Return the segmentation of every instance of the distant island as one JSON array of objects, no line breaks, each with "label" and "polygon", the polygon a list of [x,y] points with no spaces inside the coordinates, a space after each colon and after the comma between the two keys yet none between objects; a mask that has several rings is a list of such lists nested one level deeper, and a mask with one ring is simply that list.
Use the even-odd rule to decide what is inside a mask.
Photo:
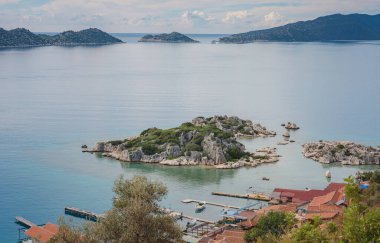
[{"label": "distant island", "polygon": [[200,41],[197,41],[187,36],[177,32],[173,32],[169,34],[163,34],[153,35],[149,34],[142,37],[139,41],[140,42],[150,42],[169,43],[197,43]]},{"label": "distant island", "polygon": [[177,127],[169,129],[150,128],[140,133],[140,135],[122,140],[99,142],[93,148],[89,148],[85,145],[82,146],[82,152],[100,152],[104,156],[112,157],[118,160],[130,162],[158,163],[164,165],[170,165],[174,166],[185,165],[198,165],[213,166],[220,169],[237,168],[244,166],[256,166],[262,163],[269,163],[278,161],[278,156],[275,148],[266,148],[258,149],[255,154],[247,152],[243,144],[237,141],[237,137],[243,136],[254,137],[276,136],[276,132],[270,131],[263,126],[248,120],[244,120],[237,117],[219,116],[215,116],[210,118],[198,117]]},{"label": "distant island", "polygon": [[0,47],[23,47],[32,46],[73,45],[91,45],[108,44],[121,43],[122,41],[98,29],[94,28],[87,29],[76,32],[72,31],[66,31],[52,36],[44,34],[35,34],[26,29],[22,28],[13,29],[8,31],[0,28]]},{"label": "distant island", "polygon": [[329,164],[330,163],[340,163],[344,165],[380,165],[380,146],[376,147],[368,146],[363,145],[354,143],[349,141],[318,141],[320,142],[307,143],[303,145],[303,155],[308,158],[312,159],[321,163]]},{"label": "distant island", "polygon": [[249,43],[259,41],[295,42],[331,41],[367,40],[380,40],[380,15],[354,14],[344,15],[338,14],[321,17],[313,20],[297,22],[278,27],[262,30],[253,31],[232,35],[218,39],[220,43]]}]

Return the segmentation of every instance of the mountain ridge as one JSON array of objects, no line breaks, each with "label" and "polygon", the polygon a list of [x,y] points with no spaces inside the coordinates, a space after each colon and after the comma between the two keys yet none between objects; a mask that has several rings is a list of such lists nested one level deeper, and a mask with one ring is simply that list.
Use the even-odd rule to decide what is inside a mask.
[{"label": "mountain ridge", "polygon": [[10,30],[6,30],[0,27],[0,47],[16,47],[39,46],[49,46],[72,45],[93,45],[108,44],[121,43],[121,40],[112,36],[111,35],[96,28],[91,28],[82,30],[76,32],[71,30],[50,36],[45,34],[35,34],[28,30],[24,28],[18,28]]},{"label": "mountain ridge", "polygon": [[281,26],[267,29],[251,31],[232,35],[218,39],[220,43],[249,43],[259,41],[297,42],[330,41],[369,40],[380,40],[380,14],[375,15],[359,14],[356,13],[347,15],[337,14],[322,16],[312,20],[302,21],[291,23]]}]

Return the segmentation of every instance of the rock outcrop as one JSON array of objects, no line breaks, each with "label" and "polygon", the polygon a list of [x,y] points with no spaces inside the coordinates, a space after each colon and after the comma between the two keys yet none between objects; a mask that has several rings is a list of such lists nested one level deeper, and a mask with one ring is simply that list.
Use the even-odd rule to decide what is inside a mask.
[{"label": "rock outcrop", "polygon": [[289,130],[298,130],[299,128],[297,125],[297,124],[290,122],[286,122],[288,123],[284,124],[285,128]]},{"label": "rock outcrop", "polygon": [[380,146],[376,147],[367,146],[347,141],[318,141],[320,142],[309,143],[303,144],[303,155],[308,158],[312,159],[321,163],[331,163],[338,162],[345,165],[361,165],[380,164]]},{"label": "rock outcrop", "polygon": [[132,137],[122,140],[99,142],[92,148],[81,148],[85,152],[100,152],[104,156],[112,157],[118,160],[132,162],[159,163],[159,164],[175,166],[184,165],[196,165],[215,166],[218,168],[237,168],[243,166],[256,166],[262,163],[269,163],[278,161],[278,157],[275,149],[268,148],[252,153],[247,152],[244,145],[237,141],[237,137],[242,136],[249,136],[253,137],[266,136],[273,136],[277,133],[268,130],[260,124],[256,124],[249,120],[244,120],[237,117],[219,116],[215,116],[210,118],[198,117],[189,122],[185,123],[178,127],[164,130],[156,128],[151,128],[144,131],[137,137]]}]

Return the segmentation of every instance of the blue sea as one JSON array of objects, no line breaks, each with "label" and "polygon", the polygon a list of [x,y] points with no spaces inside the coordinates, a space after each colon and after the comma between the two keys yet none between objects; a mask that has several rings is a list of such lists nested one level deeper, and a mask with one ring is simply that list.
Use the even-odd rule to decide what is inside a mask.
[{"label": "blue sea", "polygon": [[[332,181],[342,182],[343,178],[360,170],[378,170],[380,166],[359,166],[324,165],[302,157],[302,143],[318,140],[350,140],[368,145],[380,145],[380,68],[380,42],[306,43],[260,43],[240,45],[210,44],[218,35],[190,35],[202,43],[189,44],[138,43],[139,34],[116,34],[128,43],[103,46],[79,47],[47,47],[0,49],[0,242],[17,242],[19,226],[14,223],[14,216],[22,216],[37,224],[56,221],[64,212],[64,206],[72,206],[101,213],[111,208],[113,182],[120,174],[130,179],[135,175],[143,175],[166,184],[170,194],[160,203],[165,207],[195,216],[193,204],[182,204],[181,200],[189,198],[240,206],[255,203],[251,201],[212,196],[211,191],[246,193],[250,185],[260,192],[271,192],[275,187],[306,188],[323,188],[329,183],[324,176],[326,170],[332,171]],[[136,163],[124,163],[92,154],[82,154],[80,147],[84,144],[91,146],[98,141],[124,138],[138,134],[148,127],[171,128],[198,116],[216,115],[234,115],[260,123],[280,134],[284,132],[280,124],[289,121],[295,121],[301,128],[290,135],[297,142],[284,146],[277,146],[281,158],[279,162],[252,168],[242,168],[235,170],[220,170],[195,167],[173,167]],[[262,146],[275,146],[282,138],[278,136],[274,138],[264,138],[242,141],[251,152]],[[217,219],[220,208],[209,206],[197,218]],[[262,176],[270,177],[270,181],[261,181]]]}]

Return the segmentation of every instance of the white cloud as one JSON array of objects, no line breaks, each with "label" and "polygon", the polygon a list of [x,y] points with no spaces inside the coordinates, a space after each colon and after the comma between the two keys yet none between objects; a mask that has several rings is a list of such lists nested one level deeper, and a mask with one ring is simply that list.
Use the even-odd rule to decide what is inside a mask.
[{"label": "white cloud", "polygon": [[199,10],[196,10],[192,11],[185,11],[181,16],[181,24],[195,26],[204,26],[213,21],[214,19],[214,18],[208,15],[203,11]]},{"label": "white cloud", "polygon": [[266,27],[275,27],[286,24],[290,22],[287,18],[279,13],[280,12],[274,11],[272,11],[270,12],[264,16],[264,21],[263,26]]},{"label": "white cloud", "polygon": [[222,22],[226,23],[230,23],[234,24],[243,20],[247,20],[249,18],[253,17],[253,14],[250,13],[246,10],[243,10],[239,11],[227,12],[225,16],[222,20]]},{"label": "white cloud", "polygon": [[272,23],[278,22],[282,20],[284,17],[279,14],[278,12],[274,11],[271,12],[264,16],[265,22]]},{"label": "white cloud", "polygon": [[6,28],[24,27],[29,28],[33,31],[61,31],[69,29],[77,30],[90,27],[97,27],[110,32],[168,32],[174,29],[181,32],[206,33],[235,33],[277,26],[292,21],[312,19],[321,16],[340,12],[344,14],[356,12],[363,13],[376,14],[380,9],[380,0],[361,0],[359,5],[357,0],[261,0],[206,0],[193,0],[189,1],[179,0],[48,0],[44,1],[14,0],[0,0],[0,26]]}]

